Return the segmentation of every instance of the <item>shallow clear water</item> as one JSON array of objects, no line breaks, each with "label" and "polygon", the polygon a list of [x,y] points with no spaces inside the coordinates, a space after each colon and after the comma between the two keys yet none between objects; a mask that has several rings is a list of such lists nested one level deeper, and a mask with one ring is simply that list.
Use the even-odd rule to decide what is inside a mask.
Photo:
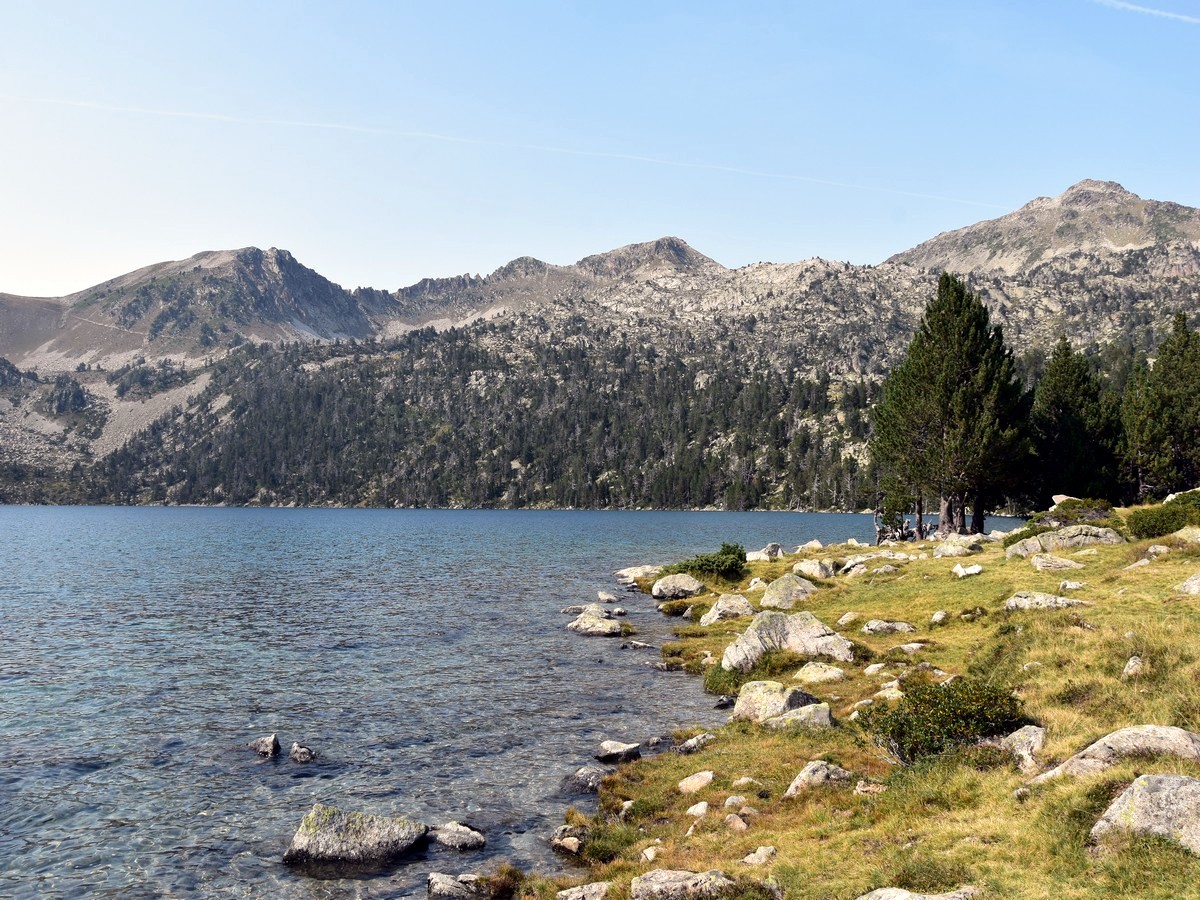
[{"label": "shallow clear water", "polygon": [[[545,871],[558,866],[545,842],[571,801],[558,786],[606,737],[642,741],[682,725],[714,725],[723,719],[695,678],[653,670],[655,651],[620,650],[621,641],[579,637],[566,632],[561,608],[616,588],[610,572],[627,565],[673,561],[731,540],[748,546],[873,536],[869,515],[770,513],[442,511],[0,507],[0,896],[177,896],[382,897],[423,896],[427,871],[473,872],[500,858]],[[486,830],[489,848],[475,855],[432,850],[383,876],[320,882],[288,870],[279,859],[300,819],[314,801],[436,823],[458,818]],[[275,730],[285,749],[296,739],[322,754],[317,765],[259,760],[245,742]],[[659,644],[672,627],[642,594],[619,594],[641,639]]]}]

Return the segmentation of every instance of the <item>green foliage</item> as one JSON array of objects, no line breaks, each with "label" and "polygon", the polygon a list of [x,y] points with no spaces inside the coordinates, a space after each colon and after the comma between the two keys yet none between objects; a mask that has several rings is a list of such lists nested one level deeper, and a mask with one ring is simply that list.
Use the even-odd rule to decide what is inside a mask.
[{"label": "green foliage", "polygon": [[185,384],[189,381],[191,376],[183,366],[168,359],[164,359],[153,365],[148,365],[142,360],[120,368],[109,374],[105,379],[111,384],[115,384],[115,392],[119,398],[144,399],[162,391]]},{"label": "green foliage", "polygon": [[643,834],[636,826],[628,824],[605,823],[591,826],[580,852],[583,859],[592,863],[607,863],[615,859],[625,850],[642,840]]},{"label": "green foliage", "polygon": [[940,278],[936,295],[929,303],[904,361],[887,376],[882,399],[873,412],[874,432],[870,445],[872,458],[882,474],[915,495],[936,495],[947,499],[953,521],[942,525],[964,530],[964,509],[969,502],[974,509],[974,526],[982,531],[983,507],[1016,490],[1024,473],[1030,445],[1026,436],[1027,400],[999,326],[991,326],[986,306],[955,277],[945,272]]},{"label": "green foliage", "polygon": [[751,681],[770,680],[783,673],[797,669],[806,662],[805,658],[793,652],[784,650],[768,650],[755,667],[748,672],[742,672],[738,670],[725,670],[719,663],[711,666],[706,670],[704,685],[707,692],[720,695],[735,695],[742,685]]},{"label": "green foliage", "polygon": [[1005,536],[1002,542],[1005,549],[1025,539],[1054,529],[1049,526],[1030,524]]},{"label": "green foliage", "polygon": [[1041,511],[1029,517],[1029,524],[1043,524],[1052,528],[1060,528],[1078,524],[1090,524],[1109,519],[1112,515],[1113,507],[1111,501],[1086,498],[1070,498],[1056,505],[1053,511]]},{"label": "green foliage", "polygon": [[978,678],[963,676],[943,685],[914,676],[905,683],[905,696],[894,706],[867,709],[860,717],[860,722],[876,741],[905,763],[936,755],[977,740],[1011,731],[1022,722],[1021,703],[1009,691]]},{"label": "green foliage", "polygon": [[682,573],[690,574],[698,578],[711,577],[720,578],[730,581],[737,581],[745,574],[746,552],[741,544],[722,543],[720,549],[714,553],[698,555],[663,569],[663,575]]},{"label": "green foliage", "polygon": [[1134,537],[1141,539],[1154,538],[1172,533],[1188,525],[1200,524],[1200,516],[1194,508],[1181,504],[1167,504],[1130,511],[1126,520],[1129,528]]}]

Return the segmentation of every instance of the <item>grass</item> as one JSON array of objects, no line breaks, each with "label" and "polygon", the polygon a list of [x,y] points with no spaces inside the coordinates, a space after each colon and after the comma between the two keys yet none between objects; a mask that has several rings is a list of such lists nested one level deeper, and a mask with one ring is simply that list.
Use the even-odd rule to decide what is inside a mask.
[{"label": "grass", "polygon": [[[606,782],[592,826],[604,836],[588,869],[576,878],[533,879],[522,889],[526,897],[553,896],[553,889],[591,880],[613,880],[612,900],[627,898],[631,878],[653,868],[722,870],[731,877],[775,880],[786,898],[853,898],[885,885],[935,893],[972,882],[992,897],[1081,898],[1133,896],[1152,898],[1200,897],[1200,859],[1163,839],[1127,838],[1092,846],[1089,830],[1112,798],[1142,772],[1172,772],[1200,778],[1200,764],[1169,758],[1130,759],[1097,776],[1058,779],[1013,797],[1028,779],[997,749],[968,747],[907,766],[896,765],[849,717],[856,702],[873,697],[884,682],[921,666],[971,676],[1015,693],[1027,717],[1048,729],[1040,759],[1046,769],[1119,727],[1150,723],[1200,729],[1200,597],[1176,595],[1174,586],[1200,570],[1200,544],[1168,537],[1095,548],[1095,553],[1058,552],[1085,565],[1065,575],[1036,572],[1026,559],[1005,560],[1002,546],[991,544],[969,561],[983,564],[983,574],[961,580],[950,574],[956,559],[889,560],[900,572],[824,582],[804,606],[831,627],[847,611],[859,614],[854,624],[836,629],[856,642],[856,662],[842,665],[846,680],[806,688],[832,707],[838,726],[824,731],[781,732],[736,722],[719,729],[718,739],[694,755],[665,754],[624,766]],[[767,677],[790,684],[803,659],[777,654],[747,676],[718,673],[721,653],[750,622],[745,617],[706,627],[682,621],[663,656],[704,678],[709,689],[732,693],[739,682]],[[1091,606],[1052,612],[1005,612],[1004,600],[1019,588],[1056,593],[1063,577],[1086,584],[1070,594]],[[794,798],[783,797],[793,778],[809,760],[821,758],[854,772],[851,784],[806,790]],[[722,592],[741,591],[755,606],[763,594],[746,590],[752,577],[777,578],[803,556],[751,565],[739,584],[712,583],[713,593],[694,598],[697,618]],[[744,834],[725,829],[723,801],[736,793],[756,809]],[[866,635],[857,630],[870,618],[907,620],[918,628],[916,634]],[[682,778],[707,768],[715,773],[714,783],[696,795],[681,795],[675,786]],[[739,861],[762,844],[777,847],[776,859],[764,867],[748,867]],[[1149,565],[1125,571],[1153,542],[1172,548]],[[867,549],[828,547],[809,556],[846,559]],[[1146,664],[1142,676],[1122,681],[1124,665],[1135,654]],[[695,826],[685,810],[702,799],[711,810]],[[883,793],[855,793],[858,779],[885,786]],[[912,640],[928,645],[912,657],[894,648]],[[869,677],[863,670],[871,659],[883,662],[885,672]],[[660,854],[652,864],[640,859],[641,851],[653,844]],[[732,787],[743,776],[755,777],[762,787]],[[937,610],[951,614],[941,627],[928,625]],[[625,800],[635,801],[621,823],[616,818]]]}]

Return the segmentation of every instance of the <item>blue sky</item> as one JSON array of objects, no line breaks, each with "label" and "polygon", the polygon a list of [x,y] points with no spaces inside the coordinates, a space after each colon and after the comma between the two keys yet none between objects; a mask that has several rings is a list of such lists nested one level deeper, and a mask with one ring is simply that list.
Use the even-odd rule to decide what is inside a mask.
[{"label": "blue sky", "polygon": [[673,3],[106,3],[0,0],[0,292],[62,294],[149,263],[232,246],[280,246],[342,285],[397,288],[423,277],[488,271],[521,254],[560,263],[625,244],[674,233],[725,265],[822,257],[871,264],[942,231],[1000,214],[1087,177],[1116,180],[1143,196],[1200,205],[1200,0],[1007,2]]}]

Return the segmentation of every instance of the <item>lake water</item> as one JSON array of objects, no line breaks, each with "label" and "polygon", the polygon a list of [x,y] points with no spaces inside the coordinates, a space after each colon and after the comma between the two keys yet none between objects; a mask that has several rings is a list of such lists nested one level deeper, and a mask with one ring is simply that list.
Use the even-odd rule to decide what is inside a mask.
[{"label": "lake water", "polygon": [[[620,650],[621,641],[572,636],[559,609],[617,588],[610,572],[630,564],[670,562],[733,540],[754,550],[766,544],[874,538],[869,515],[782,513],[448,511],[0,507],[0,896],[145,896],[422,897],[427,871],[472,872],[502,859],[545,871],[559,867],[545,841],[575,798],[560,792],[560,779],[583,765],[603,738],[641,741],[685,725],[713,726],[724,719],[693,677],[654,670],[655,651]],[[487,851],[468,855],[434,849],[387,874],[371,879],[320,881],[295,873],[279,862],[290,836],[313,801],[429,822],[467,821],[487,832]],[[619,594],[641,639],[660,645],[672,626],[643,594]],[[278,731],[285,758],[261,762],[245,742]],[[319,750],[319,763],[303,766],[285,759],[293,739]]]}]

